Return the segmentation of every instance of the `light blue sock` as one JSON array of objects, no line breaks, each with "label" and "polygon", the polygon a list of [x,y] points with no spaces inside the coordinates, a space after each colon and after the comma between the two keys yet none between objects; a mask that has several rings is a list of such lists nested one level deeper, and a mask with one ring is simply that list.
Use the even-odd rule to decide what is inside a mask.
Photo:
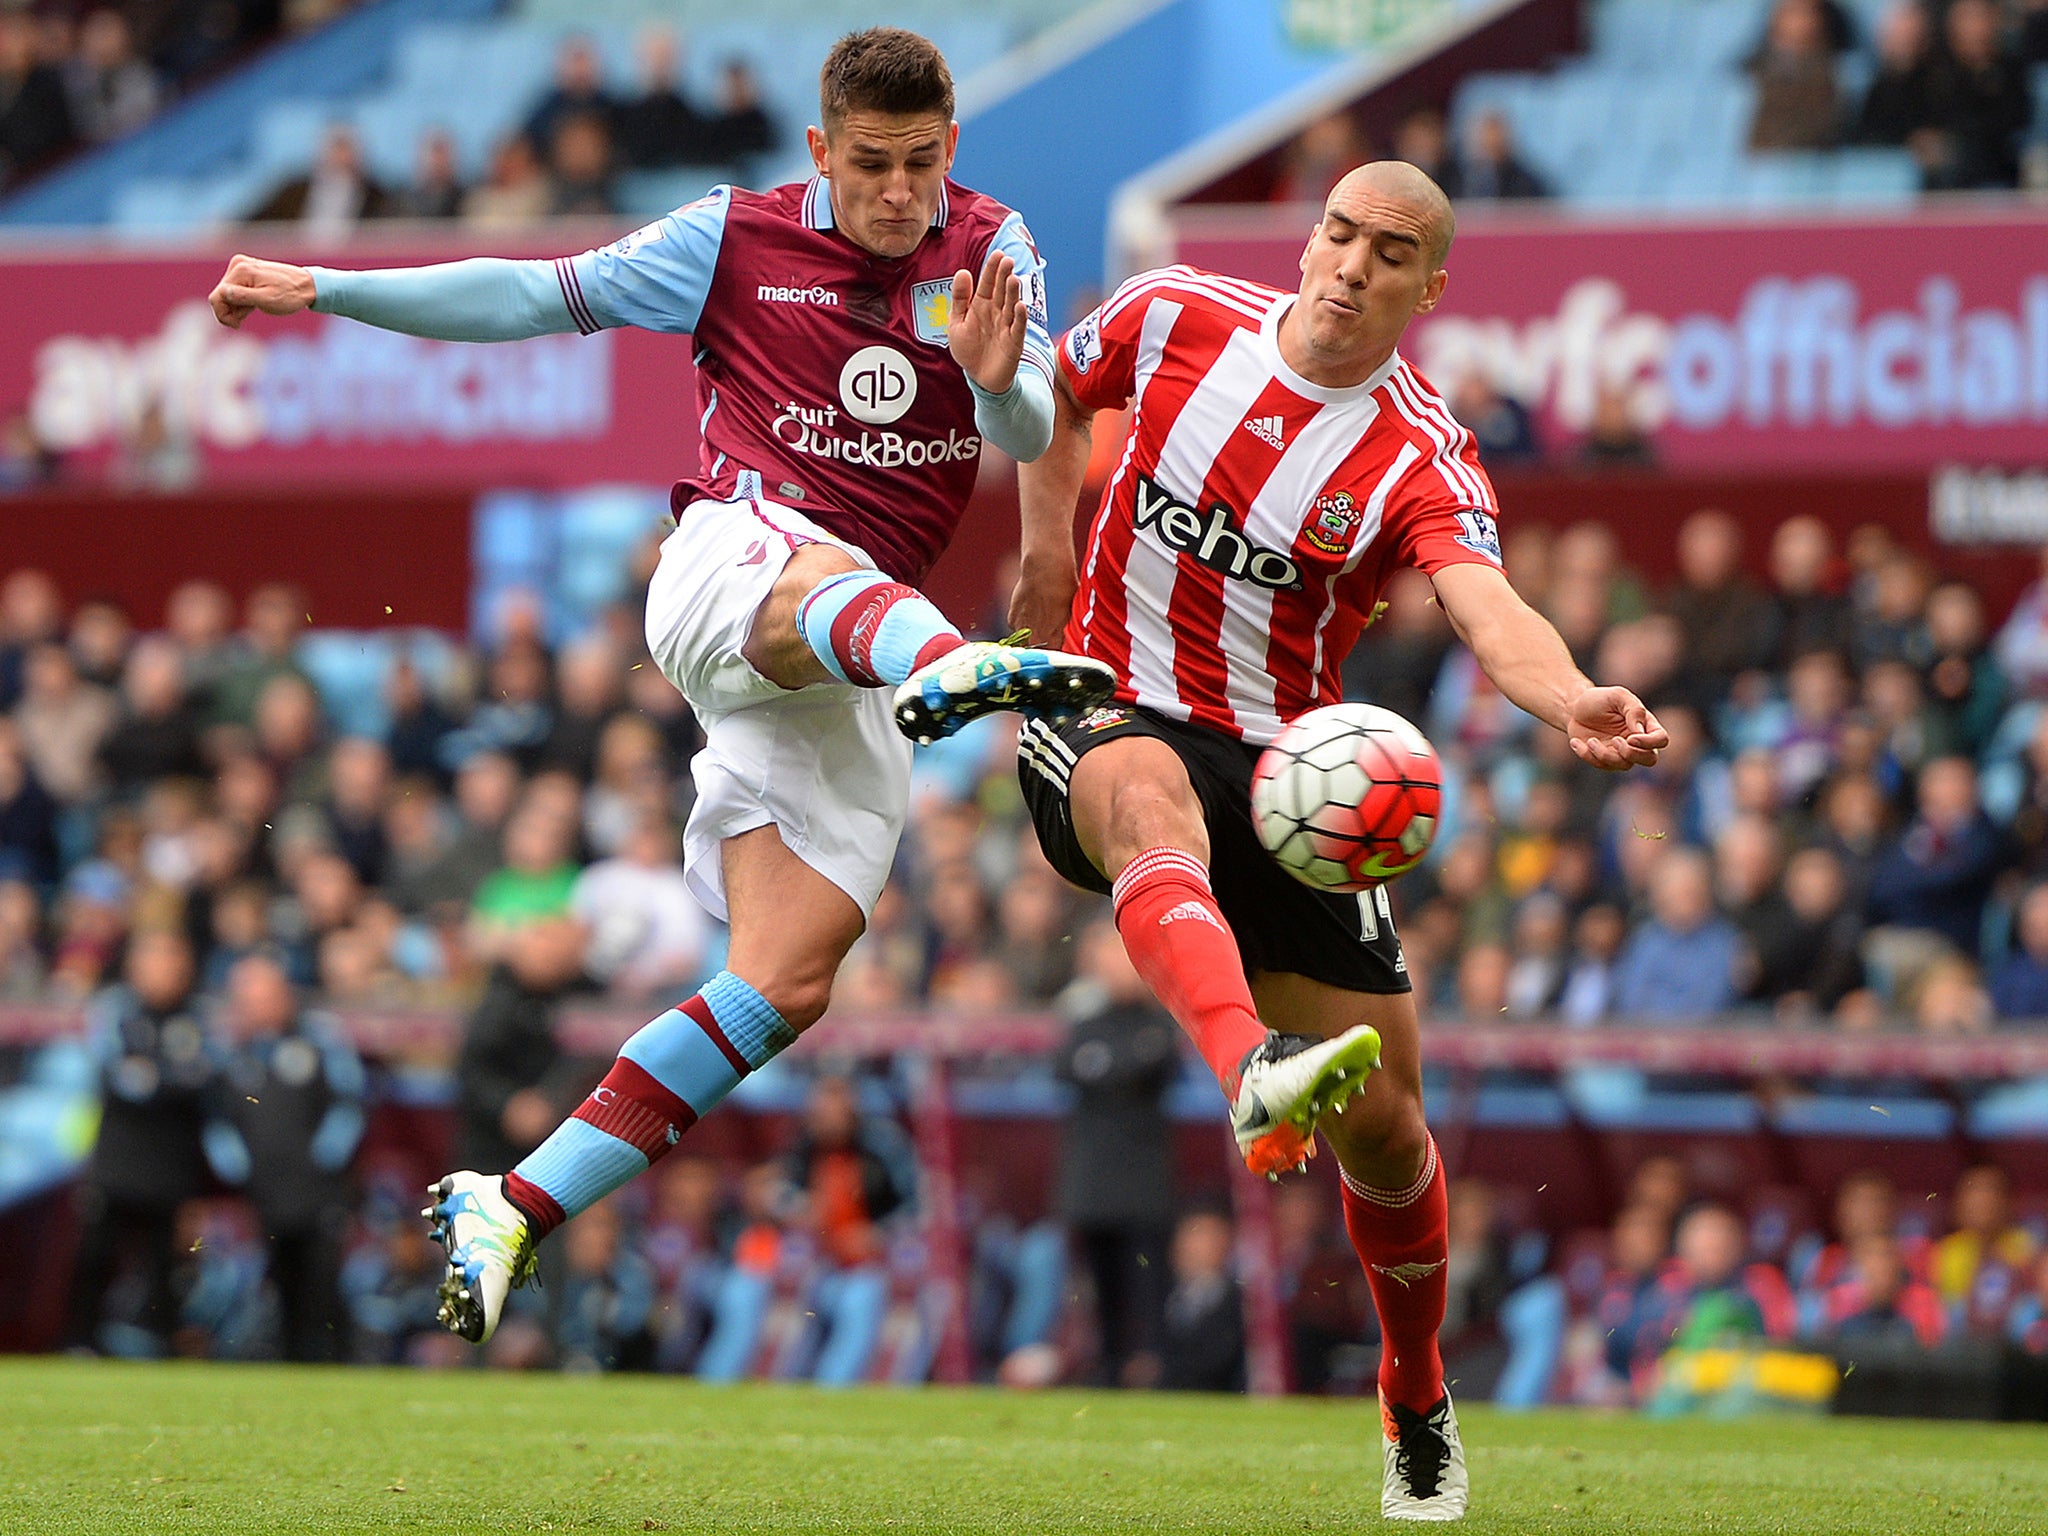
[{"label": "light blue sock", "polygon": [[901,684],[915,671],[963,642],[960,634],[929,599],[915,589],[896,582],[875,570],[846,572],[823,580],[800,604],[796,625],[811,650],[833,675],[843,681],[869,687]]},{"label": "light blue sock", "polygon": [[728,971],[721,971],[690,999],[646,1025],[627,1041],[609,1074],[576,1111],[515,1168],[507,1180],[507,1195],[537,1224],[539,1236],[623,1186],[664,1154],[696,1121],[716,1107],[744,1077],[793,1043],[798,1036],[756,989]]}]

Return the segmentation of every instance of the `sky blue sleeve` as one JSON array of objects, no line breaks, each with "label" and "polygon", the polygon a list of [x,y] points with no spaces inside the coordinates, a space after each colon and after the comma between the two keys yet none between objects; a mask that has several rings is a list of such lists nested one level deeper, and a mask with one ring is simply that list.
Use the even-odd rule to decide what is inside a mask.
[{"label": "sky blue sleeve", "polygon": [[1011,212],[999,228],[992,242],[992,248],[1003,251],[1014,263],[1029,313],[1022,363],[1035,369],[1043,376],[1049,395],[1056,378],[1053,345],[1049,332],[1048,305],[1044,261],[1020,214]]},{"label": "sky blue sleeve", "polygon": [[579,327],[553,263],[473,257],[462,261],[421,267],[358,271],[311,267],[316,293],[313,310],[344,316],[383,329],[439,340],[483,342],[516,340],[571,331]]},{"label": "sky blue sleeve", "polygon": [[579,329],[588,332],[605,328],[630,326],[656,332],[686,334],[696,329],[714,276],[732,196],[731,186],[722,186],[611,244],[561,262],[563,285]]}]

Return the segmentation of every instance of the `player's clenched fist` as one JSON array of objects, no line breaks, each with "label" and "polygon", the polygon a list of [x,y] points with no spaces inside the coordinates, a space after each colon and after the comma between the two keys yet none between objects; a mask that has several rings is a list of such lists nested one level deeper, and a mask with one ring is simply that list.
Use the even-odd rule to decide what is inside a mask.
[{"label": "player's clenched fist", "polygon": [[208,297],[215,316],[225,326],[238,329],[251,313],[260,312],[271,315],[287,315],[310,308],[317,294],[312,273],[298,266],[238,254],[231,258],[224,276]]}]

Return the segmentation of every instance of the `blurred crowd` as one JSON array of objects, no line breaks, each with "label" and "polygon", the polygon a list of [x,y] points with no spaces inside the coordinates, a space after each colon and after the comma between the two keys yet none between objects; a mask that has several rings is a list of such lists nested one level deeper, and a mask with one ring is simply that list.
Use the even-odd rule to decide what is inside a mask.
[{"label": "blurred crowd", "polygon": [[1786,1021],[1968,1034],[2048,1010],[2048,574],[2027,589],[2010,614],[1989,615],[1972,585],[1945,580],[1876,524],[1857,529],[1842,547],[1816,519],[1794,516],[1774,529],[1761,583],[1747,574],[1743,529],[1728,515],[1708,509],[1677,530],[1679,577],[1660,592],[1629,570],[1604,525],[1508,530],[1507,564],[1519,590],[1551,618],[1589,676],[1636,690],[1669,730],[1673,743],[1656,770],[1606,777],[1575,763],[1562,740],[1501,700],[1454,638],[1421,577],[1403,577],[1347,666],[1347,689],[1417,719],[1445,755],[1455,782],[1431,861],[1394,889],[1411,969],[1428,1015],[1675,1022],[1751,1010]]},{"label": "blurred crowd", "polygon": [[682,81],[684,55],[676,33],[658,25],[641,33],[637,47],[639,78],[629,93],[612,90],[594,43],[572,35],[560,47],[553,84],[532,107],[521,127],[493,147],[483,178],[471,182],[463,175],[456,139],[447,129],[429,129],[420,139],[413,178],[403,186],[384,186],[368,172],[355,133],[344,124],[330,127],[309,173],[280,187],[252,218],[296,222],[321,239],[344,236],[361,221],[388,218],[458,220],[478,229],[500,228],[550,217],[606,217],[622,212],[616,179],[624,172],[698,167],[718,176],[742,179],[757,159],[780,145],[780,128],[762,104],[756,75],[745,59],[731,58],[721,66],[715,101],[695,100]]},{"label": "blurred crowd", "polygon": [[347,9],[354,0],[120,0],[112,5],[44,4],[0,6],[0,193],[74,151],[120,139],[148,121],[180,94],[275,34],[314,27]]},{"label": "blurred crowd", "polygon": [[[1899,0],[1880,17],[1874,38],[1862,38],[1849,10],[1837,0],[1777,0],[1764,38],[1746,65],[1759,93],[1748,140],[1751,150],[1822,150],[1853,144],[1909,148],[1928,191],[2010,188],[2022,184],[2022,139],[2035,115],[2029,69],[2048,63],[2048,8],[2025,0],[1954,0],[1946,6]],[[1874,53],[1867,84],[1859,92],[1846,83],[1844,60]]]}]

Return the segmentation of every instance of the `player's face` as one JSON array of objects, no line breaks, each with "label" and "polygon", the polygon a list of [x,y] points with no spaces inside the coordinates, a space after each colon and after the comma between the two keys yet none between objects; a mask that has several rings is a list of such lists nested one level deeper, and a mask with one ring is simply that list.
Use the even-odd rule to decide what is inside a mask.
[{"label": "player's face", "polygon": [[908,255],[924,238],[939,208],[957,144],[958,125],[935,114],[901,115],[870,111],[851,111],[827,132],[812,126],[807,137],[816,168],[828,180],[835,224],[851,241],[879,257],[898,258]]},{"label": "player's face", "polygon": [[1307,353],[1327,366],[1341,368],[1354,362],[1376,367],[1395,346],[1411,317],[1436,307],[1448,276],[1433,259],[1438,236],[1425,209],[1407,199],[1373,188],[1346,188],[1334,195],[1300,259],[1302,281],[1293,318]]}]

